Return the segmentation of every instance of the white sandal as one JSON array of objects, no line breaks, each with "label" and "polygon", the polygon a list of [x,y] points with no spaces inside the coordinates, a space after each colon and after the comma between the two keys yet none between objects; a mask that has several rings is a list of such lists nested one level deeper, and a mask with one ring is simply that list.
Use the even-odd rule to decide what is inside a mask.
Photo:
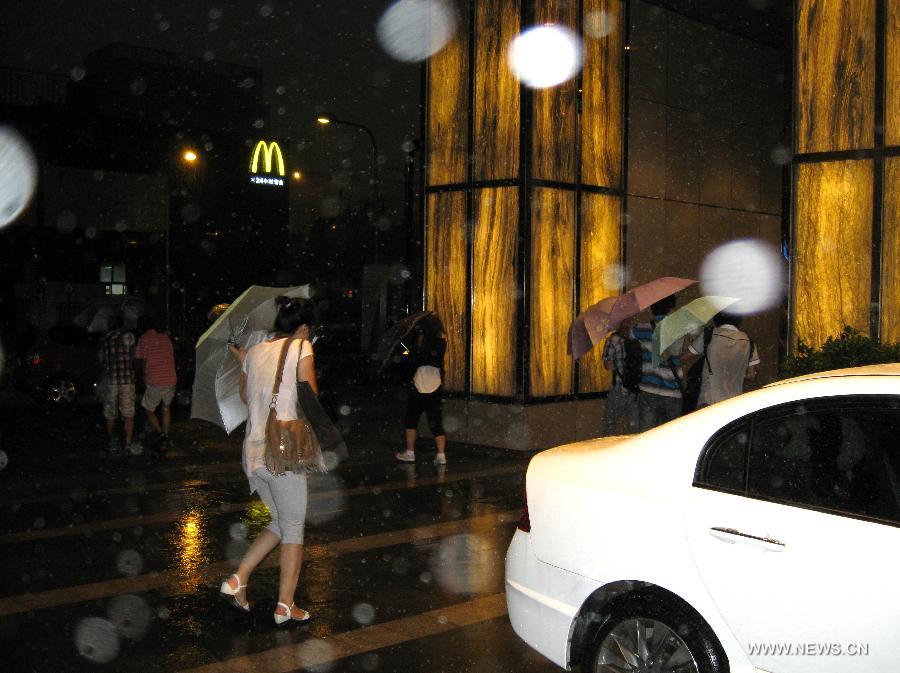
[{"label": "white sandal", "polygon": [[[250,607],[249,603],[241,603],[238,599],[236,594],[248,586],[242,583],[236,573],[230,576],[223,581],[220,587],[220,596],[234,607],[244,612],[250,612]],[[236,579],[238,584],[237,588],[233,588],[228,582],[232,577]]]},{"label": "white sandal", "polygon": [[308,622],[312,616],[307,611],[303,610],[302,611],[305,617],[297,618],[293,616],[293,610],[296,605],[292,602],[290,606],[284,603],[279,601],[276,607],[284,607],[288,614],[281,615],[276,610],[273,614],[276,625],[282,625],[290,621],[302,623]]}]

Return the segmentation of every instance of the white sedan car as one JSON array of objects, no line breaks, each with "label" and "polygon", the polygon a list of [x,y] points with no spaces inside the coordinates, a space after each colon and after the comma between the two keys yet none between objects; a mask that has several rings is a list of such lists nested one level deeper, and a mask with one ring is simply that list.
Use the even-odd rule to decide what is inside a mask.
[{"label": "white sedan car", "polygon": [[834,371],[781,382],[698,411],[640,435],[586,441],[541,452],[530,462],[526,480],[527,506],[506,556],[506,594],[511,625],[524,641],[560,666],[592,672],[768,673],[874,673],[900,670],[900,363]]}]

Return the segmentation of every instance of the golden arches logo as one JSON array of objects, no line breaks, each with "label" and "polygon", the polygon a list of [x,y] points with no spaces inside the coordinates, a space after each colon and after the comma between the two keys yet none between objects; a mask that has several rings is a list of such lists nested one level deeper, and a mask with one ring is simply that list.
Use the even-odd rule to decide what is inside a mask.
[{"label": "golden arches logo", "polygon": [[275,159],[278,176],[285,176],[285,166],[282,153],[280,147],[276,141],[272,141],[268,143],[261,139],[256,145],[253,152],[250,164],[250,172],[255,173],[259,172],[259,159],[261,154],[263,158],[263,171],[266,173],[272,173],[273,165],[273,158]]}]

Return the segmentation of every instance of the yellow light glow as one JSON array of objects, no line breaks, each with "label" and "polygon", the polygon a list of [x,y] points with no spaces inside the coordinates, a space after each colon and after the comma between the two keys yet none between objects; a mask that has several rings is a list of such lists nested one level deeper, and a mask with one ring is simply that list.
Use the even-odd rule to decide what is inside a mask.
[{"label": "yellow light glow", "polygon": [[330,117],[323,115],[317,117],[316,121],[321,124],[326,125],[330,123],[332,121]]},{"label": "yellow light glow", "polygon": [[250,164],[250,173],[257,173],[259,168],[259,159],[261,153],[263,158],[263,170],[267,173],[271,173],[273,168],[273,156],[276,161],[277,174],[283,177],[285,174],[285,167],[282,153],[280,147],[276,141],[267,142],[261,139],[256,145],[253,152]]},{"label": "yellow light glow", "polygon": [[182,157],[186,162],[190,163],[194,163],[198,158],[198,154],[194,151],[189,149],[184,151]]},{"label": "yellow light glow", "polygon": [[294,171],[292,174],[293,179],[296,181],[300,181],[302,177],[302,173],[299,171]]}]

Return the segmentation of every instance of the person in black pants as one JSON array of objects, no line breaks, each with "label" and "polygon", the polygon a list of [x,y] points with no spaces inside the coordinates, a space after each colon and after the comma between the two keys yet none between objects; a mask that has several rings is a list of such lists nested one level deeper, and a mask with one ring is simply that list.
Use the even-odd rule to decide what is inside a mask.
[{"label": "person in black pants", "polygon": [[421,320],[417,325],[410,349],[410,365],[414,372],[411,380],[404,419],[406,451],[394,454],[398,461],[409,463],[415,462],[415,445],[418,435],[417,428],[422,412],[426,414],[429,427],[435,439],[437,450],[435,464],[446,465],[445,451],[446,439],[442,421],[442,383],[444,358],[446,351],[446,339],[442,323],[438,317],[432,313]]}]

